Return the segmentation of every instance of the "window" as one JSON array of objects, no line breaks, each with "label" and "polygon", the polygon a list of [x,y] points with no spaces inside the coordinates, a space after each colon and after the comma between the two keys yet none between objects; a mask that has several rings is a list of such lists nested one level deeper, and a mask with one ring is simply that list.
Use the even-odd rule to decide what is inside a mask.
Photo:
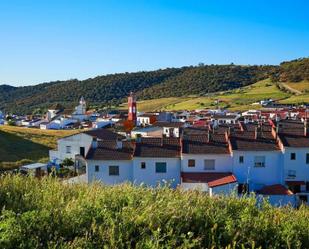
[{"label": "window", "polygon": [[167,162],[156,162],[155,167],[156,173],[165,173],[167,172],[166,163]]},{"label": "window", "polygon": [[215,160],[213,159],[207,159],[205,160],[204,161],[204,169],[207,170],[215,170]]},{"label": "window", "polygon": [[306,164],[309,164],[309,153],[307,153],[306,156]]},{"label": "window", "polygon": [[244,156],[239,156],[239,163],[242,164],[244,163]]},{"label": "window", "polygon": [[188,167],[195,167],[195,160],[193,159],[189,159],[188,162]]},{"label": "window", "polygon": [[66,153],[69,154],[71,153],[71,146],[66,146]]},{"label": "window", "polygon": [[95,165],[95,172],[99,172],[99,165]]},{"label": "window", "polygon": [[288,170],[288,177],[296,177],[296,171],[294,170]]},{"label": "window", "polygon": [[256,156],[254,159],[254,167],[265,167],[265,156]]},{"label": "window", "polygon": [[296,160],[296,153],[291,153],[290,156],[291,161],[292,160]]},{"label": "window", "polygon": [[112,176],[118,176],[119,174],[119,166],[109,166],[109,175]]},{"label": "window", "polygon": [[145,169],[146,167],[146,162],[141,162],[141,169]]}]

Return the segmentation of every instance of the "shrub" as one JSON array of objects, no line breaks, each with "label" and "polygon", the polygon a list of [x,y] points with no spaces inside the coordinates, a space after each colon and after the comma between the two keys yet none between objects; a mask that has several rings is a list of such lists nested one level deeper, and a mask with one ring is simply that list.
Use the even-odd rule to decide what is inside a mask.
[{"label": "shrub", "polygon": [[266,202],[258,206],[254,197],[243,198],[229,197],[217,197],[211,198],[200,192],[173,190],[166,187],[152,189],[141,186],[135,187],[129,184],[107,187],[97,183],[86,185],[69,185],[52,178],[44,178],[40,180],[31,177],[13,176],[8,175],[0,177],[0,248],[309,248],[309,211],[307,207],[301,207],[298,211],[290,207],[280,208],[273,208]]}]

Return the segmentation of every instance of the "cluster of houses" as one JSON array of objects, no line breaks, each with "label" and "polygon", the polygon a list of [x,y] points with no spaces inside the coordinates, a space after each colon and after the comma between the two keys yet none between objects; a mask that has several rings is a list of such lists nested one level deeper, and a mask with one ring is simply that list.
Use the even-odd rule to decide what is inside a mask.
[{"label": "cluster of houses", "polygon": [[[241,114],[215,110],[189,112],[157,113],[137,114],[135,98],[132,94],[129,98],[129,108],[127,121],[132,122],[135,128],[129,130],[96,128],[87,130],[81,133],[59,139],[57,150],[50,151],[50,161],[55,163],[60,162],[67,158],[73,159],[77,168],[85,170],[85,178],[87,182],[99,181],[109,185],[130,182],[134,184],[142,184],[152,187],[168,183],[172,188],[195,189],[207,192],[211,195],[254,192],[261,196],[267,196],[273,205],[284,205],[288,203],[296,206],[301,202],[309,203],[309,135],[306,109],[284,110],[248,111]],[[116,122],[121,128],[121,121]]]}]

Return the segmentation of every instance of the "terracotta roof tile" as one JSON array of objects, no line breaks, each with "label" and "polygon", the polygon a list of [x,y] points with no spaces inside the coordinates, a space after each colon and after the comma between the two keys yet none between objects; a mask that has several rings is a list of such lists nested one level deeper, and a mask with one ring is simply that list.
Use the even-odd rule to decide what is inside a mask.
[{"label": "terracotta roof tile", "polygon": [[118,148],[117,149],[117,144],[116,140],[112,141],[102,141],[98,142],[98,146],[99,147],[90,149],[86,157],[86,159],[93,160],[131,160],[133,156],[134,147],[133,143],[132,143],[128,141],[122,141],[122,147]]},{"label": "terracotta roof tile", "polygon": [[229,154],[229,148],[224,135],[214,134],[209,134],[209,138],[207,134],[203,135],[201,134],[199,135],[184,135],[182,143],[183,143],[183,147],[182,152],[186,154]]},{"label": "terracotta roof tile", "polygon": [[139,157],[151,157],[176,158],[180,158],[181,154],[181,149],[180,140],[177,138],[141,138],[141,140],[136,142],[136,146],[134,156]]},{"label": "terracotta roof tile", "polygon": [[263,187],[260,191],[258,191],[259,194],[268,195],[293,195],[293,192],[288,189],[284,186],[280,184],[274,184],[276,185],[271,185]]},{"label": "terracotta roof tile", "polygon": [[236,178],[232,173],[228,172],[218,172],[214,173],[198,172],[189,172],[191,173],[185,172],[181,172],[182,182],[191,183],[207,183],[209,187],[215,187],[231,183],[237,182]]}]

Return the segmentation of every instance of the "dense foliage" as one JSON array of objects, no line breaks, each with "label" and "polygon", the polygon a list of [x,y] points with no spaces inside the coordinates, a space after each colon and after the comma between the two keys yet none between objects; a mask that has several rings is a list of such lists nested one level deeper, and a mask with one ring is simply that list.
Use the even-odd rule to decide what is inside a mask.
[{"label": "dense foliage", "polygon": [[110,187],[105,187],[99,184],[85,185],[68,185],[51,178],[38,179],[18,176],[2,176],[0,180],[0,248],[115,248],[119,249],[124,248],[309,248],[309,210],[305,207],[295,210],[291,208],[274,208],[266,203],[260,206],[256,204],[255,198],[217,197],[211,198],[202,193],[194,192],[186,192],[164,188],[151,189],[126,185]]},{"label": "dense foliage", "polygon": [[127,96],[130,91],[135,91],[140,99],[146,99],[162,97],[179,96],[194,94],[204,94],[211,92],[231,89],[251,84],[259,80],[269,77],[269,73],[275,68],[272,66],[259,66],[212,65],[208,66],[204,66],[176,68],[171,68],[147,72],[128,73],[100,76],[82,81],[76,80],[60,81],[41,84],[33,86],[19,87],[0,86],[0,110],[22,113],[26,113],[36,111],[40,108],[44,109],[54,103],[60,103],[68,108],[77,103],[78,99],[82,96],[93,105],[109,105],[121,103]]},{"label": "dense foliage", "polygon": [[309,58],[304,58],[295,60],[292,61],[284,62],[280,64],[279,72],[278,73],[273,75],[273,81],[288,82],[299,82],[305,80],[309,81]]}]

